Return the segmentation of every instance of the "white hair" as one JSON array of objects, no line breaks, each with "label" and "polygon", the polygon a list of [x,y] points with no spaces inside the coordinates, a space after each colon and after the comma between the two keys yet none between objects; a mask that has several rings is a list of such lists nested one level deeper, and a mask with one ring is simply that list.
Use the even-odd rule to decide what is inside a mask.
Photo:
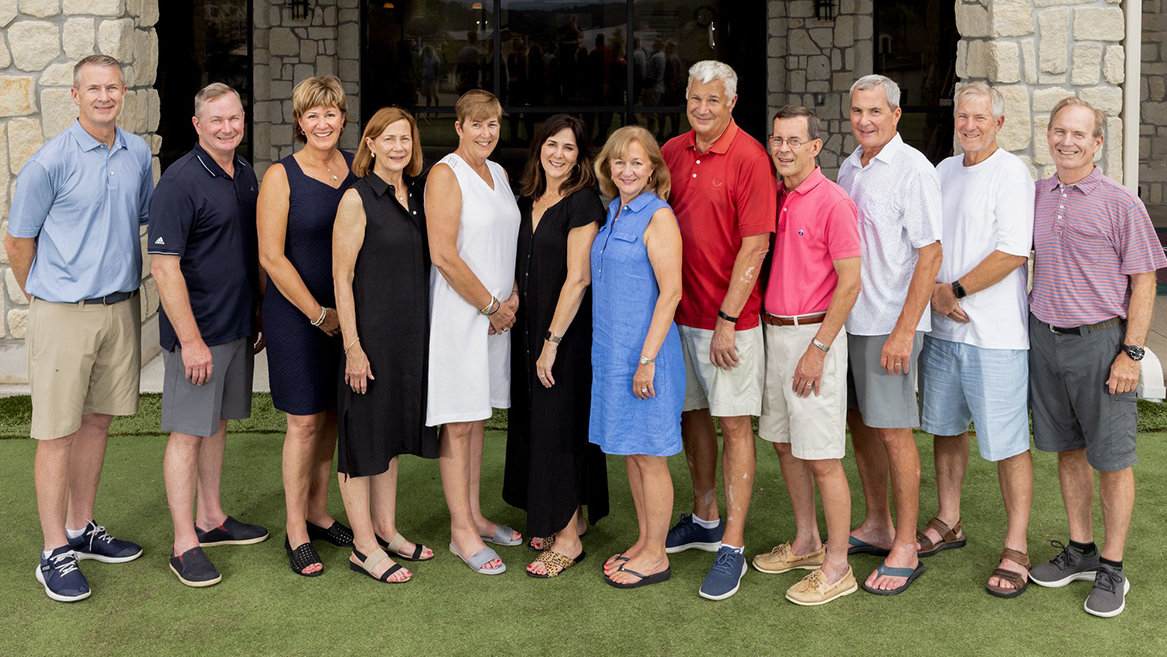
[{"label": "white hair", "polygon": [[991,115],[994,121],[998,121],[1004,114],[1005,102],[1001,93],[996,89],[983,82],[977,81],[962,86],[954,96],[954,117],[959,110],[961,104],[970,97],[989,98]]},{"label": "white hair", "polygon": [[736,72],[727,64],[714,60],[705,60],[696,63],[689,70],[689,77],[686,89],[686,97],[689,96],[694,78],[702,84],[708,84],[716,80],[723,81],[727,98],[727,102],[736,95],[736,91],[738,78]]},{"label": "white hair", "polygon": [[860,77],[852,86],[849,93],[853,96],[854,92],[858,90],[868,90],[876,88],[878,86],[883,88],[889,108],[893,111],[899,107],[900,103],[901,92],[897,83],[886,76],[875,74]]}]

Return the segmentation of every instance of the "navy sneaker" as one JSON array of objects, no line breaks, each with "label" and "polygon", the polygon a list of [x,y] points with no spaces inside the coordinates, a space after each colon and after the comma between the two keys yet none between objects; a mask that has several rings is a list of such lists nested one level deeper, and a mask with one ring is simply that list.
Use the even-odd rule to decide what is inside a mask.
[{"label": "navy sneaker", "polygon": [[196,526],[196,534],[201,547],[225,545],[247,545],[262,542],[270,536],[265,527],[241,522],[228,515],[224,522],[218,527],[204,531]]},{"label": "navy sneaker", "polygon": [[696,549],[711,552],[717,552],[721,547],[721,542],[724,531],[724,519],[720,519],[716,528],[707,529],[694,522],[691,514],[681,514],[679,521],[669,531],[666,538],[666,553],[671,554],[681,552],[690,549]]},{"label": "navy sneaker", "polygon": [[183,584],[193,587],[207,587],[218,583],[221,579],[221,575],[206,556],[201,547],[195,547],[177,556],[172,556],[169,561],[171,569]]},{"label": "navy sneaker", "polygon": [[83,560],[90,559],[105,563],[124,563],[138,558],[142,553],[142,547],[132,542],[115,538],[107,532],[104,527],[91,520],[87,525],[82,535],[74,539],[69,539],[69,546],[75,553],[77,560]]},{"label": "navy sneaker", "polygon": [[740,586],[740,581],[747,568],[744,554],[731,547],[721,547],[718,551],[714,564],[704,581],[699,592],[701,597],[712,600],[722,600],[735,594]]},{"label": "navy sneaker", "polygon": [[88,598],[92,594],[87,581],[81,572],[75,555],[67,544],[53,550],[47,558],[42,553],[39,565],[35,573],[36,578],[44,587],[46,595],[53,600],[61,602],[74,602]]}]

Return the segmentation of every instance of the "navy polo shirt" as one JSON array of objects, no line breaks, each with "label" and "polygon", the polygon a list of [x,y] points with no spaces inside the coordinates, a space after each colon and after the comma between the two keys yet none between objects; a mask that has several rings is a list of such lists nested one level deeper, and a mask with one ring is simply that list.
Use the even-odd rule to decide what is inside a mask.
[{"label": "navy polo shirt", "polygon": [[[255,333],[254,319],[258,297],[258,257],[256,227],[257,179],[251,166],[241,157],[235,155],[234,178],[230,177],[198,143],[193,150],[172,164],[161,177],[151,202],[148,235],[148,254],[179,256],[193,314],[204,342],[209,346],[224,344]],[[175,332],[164,308],[160,310],[160,346],[172,352],[178,343]]]}]

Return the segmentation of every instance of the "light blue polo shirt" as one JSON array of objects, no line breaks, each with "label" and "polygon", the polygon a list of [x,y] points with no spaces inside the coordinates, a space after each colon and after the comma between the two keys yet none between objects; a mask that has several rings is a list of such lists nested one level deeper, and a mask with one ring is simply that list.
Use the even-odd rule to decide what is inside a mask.
[{"label": "light blue polo shirt", "polygon": [[76,120],[70,128],[48,141],[25,163],[18,176],[10,208],[8,233],[17,238],[36,238],[37,250],[26,285],[26,292],[45,301],[69,303],[139,288],[143,265],[138,227],[147,223],[153,184],[150,149],[142,138],[117,129],[112,149],[94,138]]}]

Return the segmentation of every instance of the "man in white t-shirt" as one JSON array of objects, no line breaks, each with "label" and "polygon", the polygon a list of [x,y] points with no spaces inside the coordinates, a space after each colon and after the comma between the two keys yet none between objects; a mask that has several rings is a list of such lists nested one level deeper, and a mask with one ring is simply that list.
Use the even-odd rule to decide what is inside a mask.
[{"label": "man in white t-shirt", "polygon": [[1004,122],[1004,100],[1000,92],[979,81],[961,87],[954,99],[955,132],[964,153],[942,161],[937,167],[943,198],[943,232],[944,256],[931,299],[932,331],[925,338],[920,359],[923,430],[934,434],[935,468],[939,502],[938,513],[917,536],[920,558],[967,544],[961,528],[961,487],[969,458],[968,422],[975,422],[978,448],[983,459],[997,463],[1007,518],[1007,530],[1000,564],[987,581],[987,592],[1002,597],[1016,597],[1026,588],[1029,564],[1026,536],[1033,486],[1033,465],[1029,449],[1028,394],[1027,261],[1033,238],[1035,186],[1027,166],[1017,157],[997,147],[996,136]]}]

